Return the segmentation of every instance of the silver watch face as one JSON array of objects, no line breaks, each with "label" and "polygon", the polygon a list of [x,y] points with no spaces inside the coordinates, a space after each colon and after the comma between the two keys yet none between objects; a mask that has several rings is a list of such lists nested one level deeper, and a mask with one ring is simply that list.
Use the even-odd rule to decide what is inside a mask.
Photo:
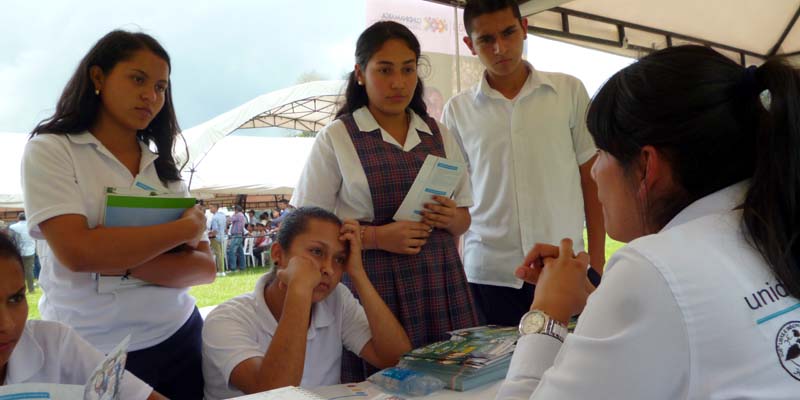
[{"label": "silver watch face", "polygon": [[526,314],[521,321],[520,330],[522,334],[538,333],[544,331],[545,326],[546,322],[546,318],[544,314],[537,311],[533,311]]}]

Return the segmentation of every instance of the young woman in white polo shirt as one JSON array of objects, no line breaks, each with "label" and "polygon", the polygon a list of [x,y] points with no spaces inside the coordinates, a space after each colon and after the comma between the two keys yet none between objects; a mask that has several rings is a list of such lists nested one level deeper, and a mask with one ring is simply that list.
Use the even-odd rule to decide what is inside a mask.
[{"label": "young woman in white polo shirt", "polygon": [[[292,198],[292,203],[298,206],[317,206],[334,211],[340,218],[360,220],[366,250],[364,257],[367,273],[384,300],[402,323],[415,347],[446,339],[448,331],[474,326],[479,322],[455,240],[468,229],[471,220],[468,208],[473,203],[468,174],[463,172],[452,199],[437,195],[424,212],[422,222],[394,221],[393,217],[408,192],[427,156],[433,155],[463,162],[463,155],[453,135],[429,116],[423,99],[424,87],[417,70],[421,51],[419,41],[407,27],[392,21],[380,21],[367,28],[359,37],[356,46],[356,65],[348,80],[344,103],[337,113],[337,119],[320,131]],[[343,368],[343,382],[364,380],[375,369],[361,363],[354,354],[346,353]]]},{"label": "young woman in white polo shirt", "polygon": [[[82,60],[60,97],[53,116],[41,122],[34,130],[25,150],[22,171],[26,211],[32,236],[46,239],[51,256],[41,270],[40,282],[45,294],[39,304],[43,319],[64,322],[101,351],[108,352],[128,334],[132,334],[127,368],[168,397],[196,399],[202,397],[201,342],[202,320],[187,287],[214,281],[215,266],[207,240],[201,240],[206,220],[199,207],[190,208],[176,221],[155,226],[106,228],[100,224],[106,188],[149,188],[184,196],[188,194],[171,152],[179,131],[171,99],[169,56],[156,40],[146,34],[114,31],[99,40]],[[96,274],[125,275],[140,279],[151,285],[105,291],[99,285]]]},{"label": "young woman in white polo shirt", "polygon": [[[104,359],[103,354],[86,342],[70,328],[57,322],[47,321],[27,321],[28,311],[23,274],[22,258],[14,242],[4,234],[0,233],[0,386],[27,383],[41,383],[85,385],[96,366]],[[120,400],[165,399],[161,395],[131,373],[127,371],[121,382]]]},{"label": "young woman in white polo shirt", "polygon": [[[565,239],[559,247],[537,244],[515,274],[538,285],[530,312],[521,319],[521,335],[500,398],[533,399],[797,399],[800,386],[800,109],[800,73],[780,60],[768,60],[759,67],[743,67],[707,46],[681,46],[654,52],[612,76],[595,97],[587,114],[588,127],[600,151],[592,170],[610,237],[630,243],[611,257],[601,284],[593,293],[585,274],[588,257],[584,252],[574,256],[571,242]],[[564,338],[563,324],[581,312],[576,330]]]},{"label": "young woman in white polo shirt", "polygon": [[[332,213],[317,207],[302,207],[285,216],[271,252],[276,268],[260,278],[254,291],[223,303],[208,315],[203,333],[203,367],[206,383],[205,400],[223,399],[290,385],[312,387],[339,383],[343,346],[374,365],[383,368],[395,365],[401,355],[412,348],[403,328],[376,291],[366,274],[362,261],[360,230],[357,222],[350,220],[343,223]],[[343,273],[347,273],[361,298],[361,305],[345,286],[339,284]]]}]

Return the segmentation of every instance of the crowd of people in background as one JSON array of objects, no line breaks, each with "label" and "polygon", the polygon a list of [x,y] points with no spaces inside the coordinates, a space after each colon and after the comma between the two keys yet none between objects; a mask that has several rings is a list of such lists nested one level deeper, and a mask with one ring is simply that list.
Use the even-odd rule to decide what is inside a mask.
[{"label": "crowd of people in background", "polygon": [[[262,253],[268,256],[270,247],[274,240],[283,219],[291,213],[296,207],[289,205],[288,200],[282,199],[277,202],[277,208],[259,212],[253,208],[244,213],[241,205],[233,205],[226,214],[217,204],[210,204],[207,208],[206,216],[207,220],[207,230],[214,256],[218,276],[226,276],[226,273],[244,271],[248,266],[248,257],[252,257],[251,266],[270,265],[268,257],[262,257]],[[246,247],[247,239],[253,239],[252,246]]]},{"label": "crowd of people in background", "polygon": [[[519,336],[505,381],[498,387],[501,399],[619,399],[796,398],[800,355],[800,203],[800,73],[779,58],[746,68],[709,47],[686,45],[655,51],[613,75],[591,102],[581,82],[565,74],[540,72],[522,58],[528,24],[514,0],[469,0],[464,7],[465,44],[486,68],[480,82],[446,102],[441,123],[428,114],[418,70],[422,46],[408,27],[393,21],[374,22],[357,39],[354,65],[336,119],[319,132],[291,201],[279,200],[276,210],[190,206],[178,219],[150,226],[105,227],[99,210],[108,188],[157,186],[177,197],[190,197],[172,151],[179,130],[172,102],[170,57],[157,41],[145,33],[114,31],[101,38],[84,57],[61,95],[54,114],[34,128],[23,157],[22,178],[26,209],[0,244],[0,383],[35,382],[80,384],[91,363],[130,335],[126,380],[119,399],[219,399],[291,385],[308,387],[363,380],[377,369],[395,365],[407,351],[450,337],[448,331],[490,323],[519,326]],[[434,195],[423,205],[417,222],[393,218],[429,155],[466,163],[451,196]],[[203,320],[189,289],[230,272],[241,271],[267,254],[274,264],[251,291],[224,302]],[[47,241],[42,259],[40,321],[28,321],[26,294],[35,291],[35,239]],[[603,242],[606,234],[627,244],[606,263]],[[572,333],[567,325],[580,314]],[[463,234],[463,259],[457,248]]]}]

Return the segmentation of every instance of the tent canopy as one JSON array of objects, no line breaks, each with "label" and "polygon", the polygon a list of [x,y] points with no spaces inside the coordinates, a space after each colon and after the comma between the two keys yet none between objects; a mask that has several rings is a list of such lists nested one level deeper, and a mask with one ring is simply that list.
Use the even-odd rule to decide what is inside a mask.
[{"label": "tent canopy", "polygon": [[23,201],[20,174],[22,157],[25,145],[28,139],[28,135],[21,133],[6,133],[0,132],[0,143],[2,143],[2,156],[0,156],[0,171],[4,171],[0,176],[0,208],[24,208]]},{"label": "tent canopy", "polygon": [[184,148],[176,147],[178,160],[189,160],[187,165],[191,171],[196,169],[216,143],[237,129],[268,127],[281,127],[309,131],[317,131],[331,121],[339,98],[346,82],[339,80],[330,81],[314,81],[267,93],[195,127],[185,130],[183,134],[187,142],[188,156]]},{"label": "tent canopy", "polygon": [[[638,58],[653,50],[688,43],[708,45],[736,60],[744,65],[759,64],[767,57],[776,55],[793,56],[800,55],[800,29],[796,24],[800,11],[800,0],[774,0],[764,1],[742,0],[601,0],[524,0],[520,2],[520,13],[528,18],[529,33],[631,57]],[[430,0],[444,4],[463,4],[463,0]]]},{"label": "tent canopy", "polygon": [[[198,198],[207,198],[217,194],[268,194],[291,194],[299,178],[314,142],[314,138],[276,138],[245,136],[229,136],[220,141],[208,154],[194,174],[191,187],[191,193]],[[184,180],[188,182],[191,172],[184,170]]]}]

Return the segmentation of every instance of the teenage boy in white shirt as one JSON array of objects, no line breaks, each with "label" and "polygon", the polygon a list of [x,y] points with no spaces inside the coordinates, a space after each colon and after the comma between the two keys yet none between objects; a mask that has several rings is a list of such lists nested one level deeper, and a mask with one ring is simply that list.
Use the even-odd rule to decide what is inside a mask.
[{"label": "teenage boy in white shirt", "polygon": [[[360,231],[357,221],[342,222],[332,213],[317,207],[303,207],[286,216],[270,252],[277,268],[259,279],[254,292],[237,297],[220,305],[206,319],[203,334],[203,368],[205,380],[205,398],[209,400],[228,398],[290,385],[312,387],[339,383],[343,345],[376,367],[385,368],[396,364],[400,356],[411,349],[411,344],[403,328],[380,297],[369,280],[362,264]],[[339,284],[343,272],[348,272],[361,299],[361,305],[346,287]]]},{"label": "teenage boy in white shirt", "polygon": [[536,71],[522,56],[527,24],[514,0],[471,0],[465,5],[464,24],[468,35],[463,40],[486,68],[484,76],[478,85],[455,96],[445,106],[443,121],[461,143],[469,166],[474,196],[474,206],[470,208],[472,224],[464,236],[464,265],[476,303],[483,311],[488,323],[514,326],[529,307],[535,287],[514,277],[514,268],[522,262],[526,250],[538,242],[555,243],[563,237],[571,237],[578,250],[582,250],[584,222],[588,232],[588,249],[594,270],[588,273],[597,281],[604,265],[605,237],[602,211],[590,173],[596,150],[585,124],[584,117],[589,98],[580,81],[568,75]]}]

